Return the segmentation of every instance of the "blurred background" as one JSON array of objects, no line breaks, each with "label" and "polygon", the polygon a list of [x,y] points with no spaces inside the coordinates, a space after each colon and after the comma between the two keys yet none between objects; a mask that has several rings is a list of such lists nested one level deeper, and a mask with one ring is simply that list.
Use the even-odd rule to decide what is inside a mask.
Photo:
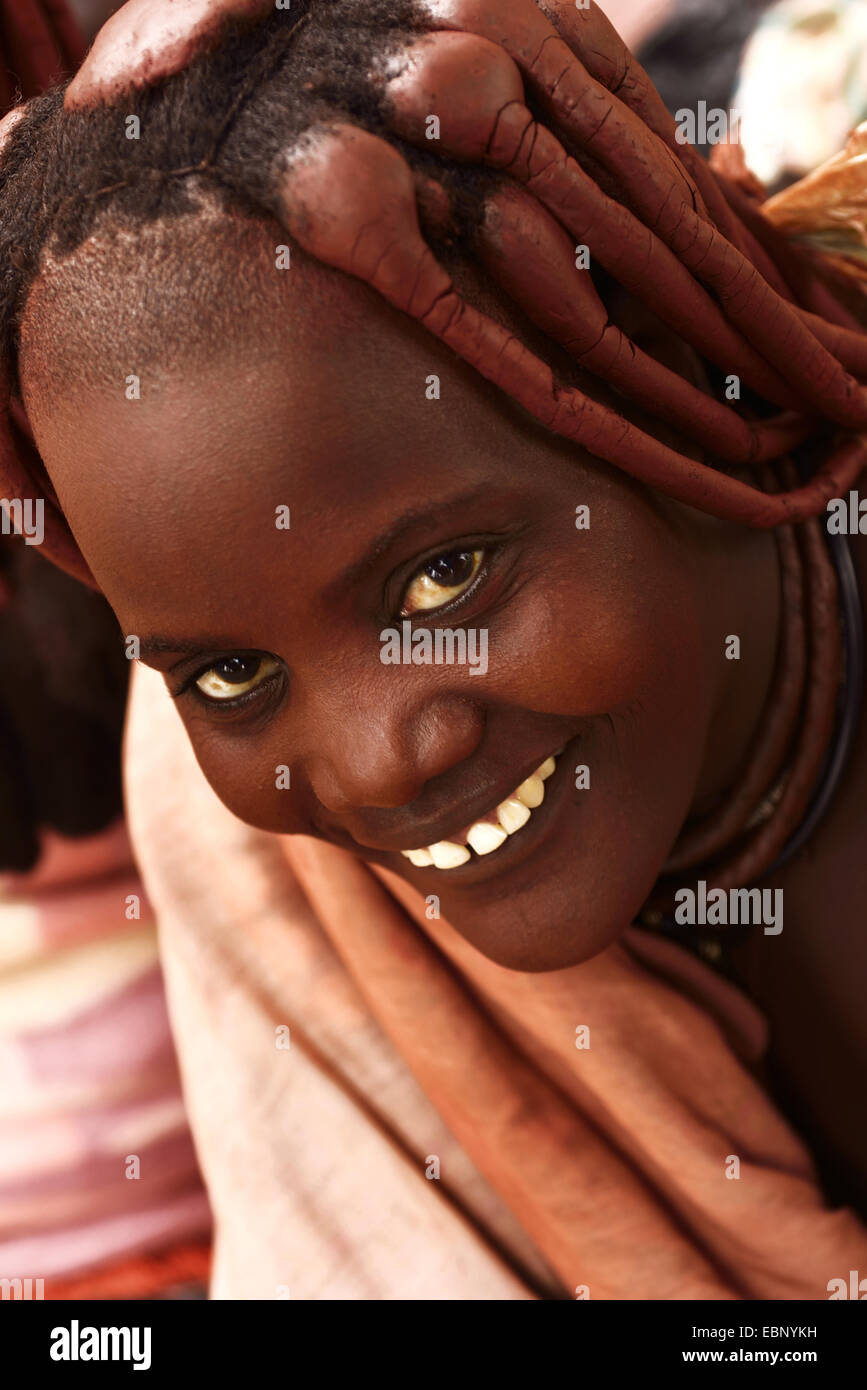
[{"label": "blurred background", "polygon": [[[44,562],[37,549],[0,534],[0,1279],[43,1279],[45,1298],[204,1298],[208,1275],[210,1216],[186,1122],[158,963],[156,927],[133,861],[122,813],[120,758],[128,669],[117,624],[102,600]],[[843,149],[849,132],[867,118],[867,0],[783,0],[603,0],[602,8],[647,69],[671,112],[736,108],[745,162],[772,193],[785,189]],[[0,112],[74,71],[98,27],[119,6],[108,0],[0,0]],[[865,257],[863,214],[838,198],[829,226],[819,227],[803,198],[787,206],[794,233],[829,240],[849,260]],[[25,420],[18,419],[19,443],[27,448]]]}]

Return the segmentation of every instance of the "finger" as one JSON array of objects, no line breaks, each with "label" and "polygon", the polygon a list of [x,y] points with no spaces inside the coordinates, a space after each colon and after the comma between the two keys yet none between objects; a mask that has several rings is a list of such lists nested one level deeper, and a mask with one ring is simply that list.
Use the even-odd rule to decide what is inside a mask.
[{"label": "finger", "polygon": [[349,124],[332,123],[318,128],[290,158],[280,180],[281,213],[288,230],[312,256],[370,284],[394,306],[413,317],[484,376],[534,415],[547,429],[569,439],[651,487],[724,519],[762,528],[811,516],[864,468],[867,441],[851,441],[838,450],[803,488],[772,496],[678,453],[578,390],[556,385],[551,369],[502,326],[463,299],[421,235],[413,175],[403,156],[384,139]]},{"label": "finger", "polygon": [[64,105],[67,110],[109,102],[131,87],[142,87],[163,79],[182,69],[227,19],[253,19],[263,17],[274,9],[274,0],[130,0],[103,26],[84,62],[67,89]]}]

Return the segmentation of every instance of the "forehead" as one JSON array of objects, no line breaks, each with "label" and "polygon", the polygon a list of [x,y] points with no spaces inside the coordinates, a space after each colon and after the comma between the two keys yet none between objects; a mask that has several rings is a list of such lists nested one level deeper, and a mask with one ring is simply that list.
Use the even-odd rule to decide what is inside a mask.
[{"label": "forehead", "polygon": [[117,609],[193,592],[200,583],[210,596],[217,560],[223,600],[233,602],[250,583],[272,574],[287,549],[274,524],[276,507],[289,507],[293,531],[317,538],[306,566],[328,570],[364,536],[387,529],[397,512],[482,482],[495,489],[513,480],[527,487],[527,451],[543,432],[512,411],[504,397],[417,325],[359,282],[313,265],[293,249],[289,269],[277,269],[280,228],[260,226],[244,249],[248,270],[240,272],[237,247],[198,245],[207,264],[181,263],[177,284],[149,282],[147,256],[134,260],[115,294],[103,274],[89,298],[86,275],[48,276],[35,292],[25,320],[22,380],[37,442],[82,551]]}]

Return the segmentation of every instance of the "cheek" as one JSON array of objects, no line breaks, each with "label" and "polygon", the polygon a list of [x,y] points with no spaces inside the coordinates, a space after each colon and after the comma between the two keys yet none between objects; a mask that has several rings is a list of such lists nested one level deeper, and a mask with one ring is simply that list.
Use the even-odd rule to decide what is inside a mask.
[{"label": "cheek", "polygon": [[[206,717],[184,712],[184,722],[199,766],[212,789],[225,806],[242,821],[256,828],[274,833],[297,833],[303,830],[292,795],[293,789],[287,742],[271,733],[259,736],[213,725]],[[270,728],[277,730],[282,722],[278,719]]]},{"label": "cheek", "polygon": [[599,545],[597,560],[591,552],[578,562],[569,546],[548,553],[544,569],[530,577],[515,601],[491,622],[487,690],[499,700],[542,713],[590,718],[641,706],[652,712],[659,726],[670,720],[675,737],[681,720],[701,725],[709,716],[714,691],[707,660],[706,621],[697,587],[685,563],[651,536],[615,552]]}]

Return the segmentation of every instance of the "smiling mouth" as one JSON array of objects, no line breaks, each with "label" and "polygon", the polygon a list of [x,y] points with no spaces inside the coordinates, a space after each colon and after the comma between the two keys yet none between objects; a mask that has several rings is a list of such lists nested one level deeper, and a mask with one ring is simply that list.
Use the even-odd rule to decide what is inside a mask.
[{"label": "smiling mouth", "polygon": [[506,798],[451,839],[440,841],[423,848],[399,851],[415,866],[420,868],[433,867],[442,870],[455,869],[468,862],[473,856],[487,856],[495,853],[515,835],[531,820],[533,812],[542,805],[545,797],[545,783],[554,773],[562,748],[544,760],[537,770],[527,778]]}]

